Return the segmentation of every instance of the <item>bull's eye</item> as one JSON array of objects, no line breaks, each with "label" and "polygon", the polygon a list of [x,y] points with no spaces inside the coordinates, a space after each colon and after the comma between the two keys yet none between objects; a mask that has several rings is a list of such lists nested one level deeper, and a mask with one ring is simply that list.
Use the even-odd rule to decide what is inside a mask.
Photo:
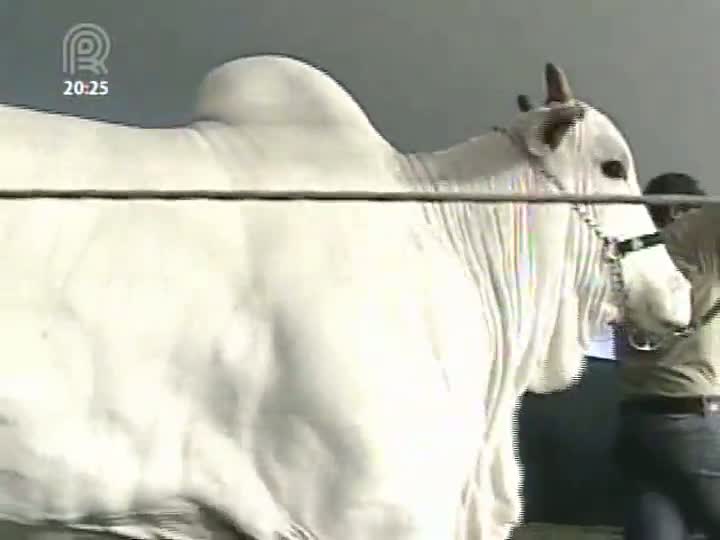
[{"label": "bull's eye", "polygon": [[609,178],[618,179],[627,179],[627,172],[622,162],[617,160],[609,160],[602,163],[601,167],[604,175]]}]

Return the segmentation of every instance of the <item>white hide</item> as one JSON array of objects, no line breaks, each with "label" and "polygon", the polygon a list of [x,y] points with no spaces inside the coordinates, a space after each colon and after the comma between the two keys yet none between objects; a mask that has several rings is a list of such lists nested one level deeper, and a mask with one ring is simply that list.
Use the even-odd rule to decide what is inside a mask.
[{"label": "white hide", "polygon": [[[541,367],[562,302],[562,283],[592,298],[575,334],[596,323],[608,294],[602,275],[595,284],[582,277],[581,256],[593,258],[593,270],[601,271],[593,244],[568,241],[589,234],[566,207],[386,204],[368,203],[0,201],[0,273],[4,284],[0,297],[0,514],[14,521],[81,520],[86,515],[124,514],[188,499],[210,507],[259,540],[270,540],[276,532],[293,539],[292,527],[301,525],[322,540],[496,540],[504,537],[520,513],[519,476],[513,452],[512,414],[520,396]],[[2,188],[293,189],[439,189],[436,178],[458,180],[447,188],[524,192],[549,189],[507,137],[495,133],[435,155],[402,156],[373,129],[360,107],[332,79],[297,61],[275,57],[258,57],[229,63],[210,74],[201,89],[195,123],[179,129],[140,129],[8,107],[0,108]],[[654,271],[671,271],[662,248],[653,248]]]}]

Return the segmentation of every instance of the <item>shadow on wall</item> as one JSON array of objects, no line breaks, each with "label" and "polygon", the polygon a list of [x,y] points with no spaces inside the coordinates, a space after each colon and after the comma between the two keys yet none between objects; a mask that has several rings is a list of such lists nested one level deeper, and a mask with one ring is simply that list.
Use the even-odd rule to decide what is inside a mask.
[{"label": "shadow on wall", "polygon": [[585,374],[578,385],[567,391],[546,395],[526,394],[521,407],[519,421],[519,442],[520,456],[524,469],[525,522],[533,522],[593,526],[619,526],[622,506],[620,475],[612,459],[612,451],[617,423],[619,392],[615,362],[589,357]]}]

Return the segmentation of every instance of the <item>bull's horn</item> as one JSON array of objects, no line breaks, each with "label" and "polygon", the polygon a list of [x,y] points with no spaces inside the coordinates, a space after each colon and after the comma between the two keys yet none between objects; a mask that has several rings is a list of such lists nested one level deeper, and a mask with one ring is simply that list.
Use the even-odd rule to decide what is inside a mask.
[{"label": "bull's horn", "polygon": [[546,82],[547,96],[546,103],[555,102],[566,103],[572,100],[574,96],[567,78],[564,72],[558,67],[552,63],[547,63],[545,72],[546,78]]}]

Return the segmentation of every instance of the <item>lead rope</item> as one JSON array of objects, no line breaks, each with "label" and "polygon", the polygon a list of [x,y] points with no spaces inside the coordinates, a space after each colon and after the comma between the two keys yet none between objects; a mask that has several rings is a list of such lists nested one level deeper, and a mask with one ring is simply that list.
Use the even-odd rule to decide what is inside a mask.
[{"label": "lead rope", "polygon": [[[680,340],[690,337],[712,321],[716,316],[720,315],[720,297],[718,297],[711,307],[695,323],[691,323],[684,328],[673,331],[661,337],[644,333],[632,327],[628,328],[627,339],[630,345],[636,350],[649,352],[657,350],[663,347],[673,338]],[[589,213],[586,207],[576,203],[571,203],[572,207],[595,235],[604,245],[605,252],[604,256],[609,265],[611,281],[616,292],[620,296],[621,306],[625,306],[628,298],[620,262],[620,255],[617,251],[617,239],[607,237],[601,232],[599,224]],[[543,167],[539,167],[540,172],[561,192],[565,192],[556,177],[547,172]],[[637,339],[643,339],[642,343]]]},{"label": "lead rope", "polygon": [[[655,351],[666,346],[670,340],[674,338],[676,342],[692,336],[709,323],[720,314],[720,297],[718,297],[710,308],[696,322],[692,323],[685,328],[671,332],[664,336],[660,336],[638,332],[627,334],[627,341],[633,348],[639,351],[646,352]],[[640,339],[644,340],[642,342],[638,341]]]}]

